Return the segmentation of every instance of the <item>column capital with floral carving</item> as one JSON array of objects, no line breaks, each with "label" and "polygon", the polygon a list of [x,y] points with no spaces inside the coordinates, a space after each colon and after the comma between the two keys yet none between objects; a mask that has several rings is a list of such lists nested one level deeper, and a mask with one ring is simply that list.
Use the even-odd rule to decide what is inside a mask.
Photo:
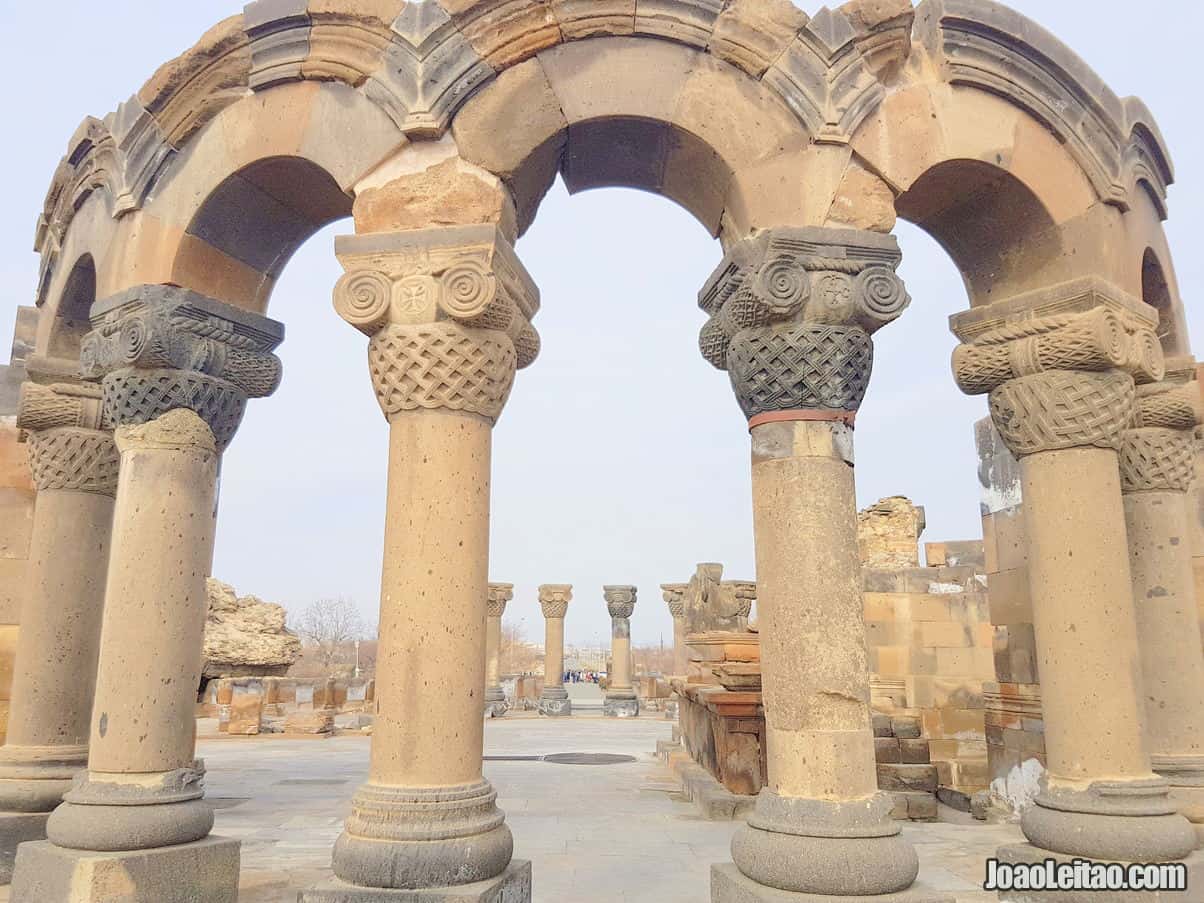
[{"label": "column capital with floral carving", "polygon": [[1167,379],[1161,382],[1138,386],[1130,428],[1124,431],[1119,449],[1119,458],[1122,492],[1129,493],[1148,491],[1188,492],[1196,476],[1196,429],[1204,420],[1200,383],[1194,380],[1194,366],[1173,375],[1168,372]]},{"label": "column capital with floral carving", "polygon": [[989,395],[989,408],[996,428],[1013,454],[1020,457],[1043,451],[1080,447],[1120,448],[1122,434],[1133,416],[1137,385],[1158,382],[1164,375],[1164,363],[1160,346],[1148,319],[1100,304],[1086,310],[1021,317],[980,334],[955,349],[952,362],[955,378],[963,393]]},{"label": "column capital with floral carving", "polygon": [[687,583],[669,583],[660,585],[664,600],[667,604],[672,617],[676,620],[681,619],[684,615],[684,594],[688,587]]},{"label": "column capital with floral carving", "polygon": [[492,582],[488,584],[487,609],[489,617],[500,618],[504,615],[506,604],[514,598],[514,585],[509,583],[496,583]]},{"label": "column capital with floral carving", "polygon": [[757,584],[753,581],[737,580],[733,581],[723,581],[720,588],[734,600],[734,607],[738,617],[746,619],[750,616],[753,604],[757,598]]},{"label": "column capital with floral carving", "polygon": [[568,605],[572,598],[572,584],[546,584],[539,587],[539,599],[544,617],[548,619],[565,617]]},{"label": "column capital with floral carving", "polygon": [[699,305],[710,316],[700,335],[700,352],[714,366],[728,372],[741,409],[754,425],[763,419],[817,419],[851,423],[868,387],[873,357],[872,333],[898,317],[911,301],[895,270],[902,259],[894,236],[859,230],[804,227],[771,229],[733,245],[700,294]]},{"label": "column capital with floral carving", "polygon": [[21,388],[16,424],[26,438],[35,488],[39,491],[52,490],[73,490],[115,496],[118,475],[119,455],[105,417],[101,386],[91,383],[43,385],[27,381]]},{"label": "column capital with floral carving", "polygon": [[516,370],[529,366],[539,353],[540,341],[531,321],[539,309],[539,292],[508,241],[496,225],[468,225],[338,237],[335,251],[346,272],[335,288],[334,303],[338,314],[369,337],[370,370],[378,400],[386,418],[407,410],[444,409],[468,412],[496,421],[511,391]]},{"label": "column capital with floral carving", "polygon": [[219,451],[228,445],[241,422],[247,399],[269,396],[279,385],[283,365],[273,352],[284,339],[283,324],[180,287],[165,285],[145,285],[132,288],[92,306],[91,329],[81,343],[81,371],[84,377],[102,381],[106,420],[115,426],[144,424],[174,409],[188,409],[198,415],[213,432]]},{"label": "column capital with floral carving", "polygon": [[633,612],[637,596],[637,587],[633,585],[608,585],[604,588],[604,598],[607,604],[609,614],[614,619],[625,619],[630,618]]}]

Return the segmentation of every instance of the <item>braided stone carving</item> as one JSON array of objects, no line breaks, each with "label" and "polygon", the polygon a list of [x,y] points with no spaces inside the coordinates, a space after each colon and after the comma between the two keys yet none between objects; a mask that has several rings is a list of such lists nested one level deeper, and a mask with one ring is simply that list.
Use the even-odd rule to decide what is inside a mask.
[{"label": "braided stone carving", "polygon": [[144,424],[174,409],[190,409],[209,424],[220,450],[229,444],[242,419],[247,398],[268,396],[278,387],[282,373],[281,361],[273,352],[283,339],[283,325],[276,322],[176,286],[138,286],[94,306],[91,331],[81,345],[81,366],[84,376],[102,380],[105,420],[114,425]]},{"label": "braided stone carving", "polygon": [[507,603],[513,599],[513,584],[503,583],[488,583],[488,592],[487,608],[489,616],[499,618],[503,616]]},{"label": "braided stone carving", "polygon": [[1201,421],[1201,399],[1199,383],[1194,381],[1178,384],[1167,382],[1139,387],[1132,420],[1133,428],[1124,431],[1119,451],[1119,457],[1122,492],[1152,491],[1189,491],[1195,479],[1195,430]]},{"label": "braided stone carving", "polygon": [[475,413],[494,421],[500,415],[512,387],[516,365],[516,351],[506,334],[490,330],[469,329],[451,323],[439,322],[412,326],[390,325],[378,332],[369,343],[370,372],[379,403],[386,417],[407,410],[442,408]]},{"label": "braided stone carving", "polygon": [[895,270],[901,258],[894,237],[861,231],[809,227],[775,229],[734,245],[699,295],[699,304],[711,316],[700,333],[700,351],[712,365],[728,371],[741,408],[749,419],[766,412],[802,409],[858,410],[871,374],[873,354],[871,334],[900,315],[911,301]]},{"label": "braided stone carving", "polygon": [[1134,414],[1135,384],[1161,379],[1165,367],[1156,338],[1149,342],[1148,328],[1106,308],[1098,307],[1080,313],[1058,314],[1009,323],[956,348],[953,355],[953,372],[960,388],[968,394],[989,393],[990,413],[1005,443],[1016,457],[1049,450],[1090,446],[1120,449],[1122,435]]},{"label": "braided stone carving", "polygon": [[20,430],[36,431],[62,427],[78,427],[91,430],[98,429],[105,425],[101,386],[92,383],[43,385],[26,381],[21,387],[17,416],[17,425]]},{"label": "braided stone carving", "polygon": [[1134,398],[1134,385],[1130,375],[1119,371],[1096,373],[1056,370],[1009,380],[990,393],[989,400],[990,413],[1005,443],[1015,456],[1020,457],[1042,451],[1089,446],[1115,448],[1119,446],[1120,436],[1130,417]]},{"label": "braided stone carving", "polygon": [[38,491],[55,490],[73,490],[115,497],[119,470],[119,455],[111,433],[74,427],[57,427],[33,432],[28,439],[30,463],[35,486]]},{"label": "braided stone carving", "polygon": [[664,600],[667,604],[671,615],[675,620],[682,618],[684,614],[684,594],[689,584],[682,583],[661,584]]},{"label": "braided stone carving", "polygon": [[556,618],[564,618],[567,612],[568,605],[572,598],[572,585],[566,585],[554,584],[552,585],[540,585],[539,590],[539,599],[544,617],[549,619]]},{"label": "braided stone carving", "polygon": [[604,596],[610,616],[614,619],[626,620],[631,617],[636,601],[637,587],[630,585],[613,585],[604,587]]}]

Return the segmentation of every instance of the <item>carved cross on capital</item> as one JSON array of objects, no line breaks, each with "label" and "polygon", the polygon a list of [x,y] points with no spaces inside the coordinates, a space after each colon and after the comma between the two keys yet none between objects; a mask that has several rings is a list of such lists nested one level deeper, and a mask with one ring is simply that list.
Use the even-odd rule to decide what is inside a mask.
[{"label": "carved cross on capital", "polygon": [[572,598],[572,585],[566,584],[546,584],[539,587],[539,599],[544,617],[548,619],[559,618],[564,618],[566,614],[568,605]]},{"label": "carved cross on capital", "polygon": [[715,367],[728,371],[741,408],[750,419],[765,413],[794,410],[857,411],[867,389],[873,358],[871,334],[900,315],[911,300],[895,270],[902,259],[894,236],[859,230],[807,227],[771,229],[734,245],[700,293],[699,304],[710,317],[700,335],[700,351]]},{"label": "carved cross on capital", "polygon": [[637,587],[633,585],[609,585],[604,587],[604,596],[610,616],[615,619],[627,619],[632,615],[637,595]]},{"label": "carved cross on capital", "polygon": [[513,584],[505,583],[496,583],[490,582],[488,586],[487,611],[489,617],[499,618],[503,616],[507,603],[513,599]]}]

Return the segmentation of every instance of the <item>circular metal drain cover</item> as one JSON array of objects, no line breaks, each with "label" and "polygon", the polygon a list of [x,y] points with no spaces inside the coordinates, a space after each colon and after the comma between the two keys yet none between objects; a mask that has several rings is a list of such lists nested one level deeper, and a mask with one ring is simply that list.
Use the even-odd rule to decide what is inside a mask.
[{"label": "circular metal drain cover", "polygon": [[543,756],[543,761],[555,764],[576,765],[607,765],[633,763],[637,761],[636,757],[625,755],[593,753],[566,753]]}]

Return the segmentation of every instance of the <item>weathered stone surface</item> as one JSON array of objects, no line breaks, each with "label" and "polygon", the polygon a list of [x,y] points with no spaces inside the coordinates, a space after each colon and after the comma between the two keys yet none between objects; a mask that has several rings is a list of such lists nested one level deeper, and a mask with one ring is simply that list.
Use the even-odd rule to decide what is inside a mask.
[{"label": "weathered stone surface", "polygon": [[880,501],[859,513],[858,520],[858,541],[863,567],[875,569],[890,569],[913,568],[918,567],[918,539],[925,526],[924,511],[922,507],[915,506],[906,497],[894,496]]},{"label": "weathered stone surface", "polygon": [[712,54],[740,68],[758,78],[769,68],[808,21],[807,15],[789,0],[735,0],[727,4],[716,20],[709,48]]},{"label": "weathered stone surface", "polygon": [[573,40],[587,37],[610,35],[629,35],[633,32],[637,0],[551,0],[551,6],[565,40]]},{"label": "weathered stone surface", "polygon": [[314,710],[312,711],[294,711],[285,718],[284,727],[284,733],[315,734],[328,734],[334,731],[334,715],[333,710]]},{"label": "weathered stone surface", "polygon": [[515,215],[513,205],[504,186],[493,177],[455,158],[450,158],[419,172],[403,175],[381,186],[362,191],[355,201],[354,216],[358,233],[393,232],[453,225],[498,224],[508,236],[514,234]]},{"label": "weathered stone surface", "polygon": [[513,860],[502,874],[490,880],[463,885],[437,888],[410,890],[358,887],[333,878],[302,892],[299,903],[530,903],[532,888],[532,875],[531,862],[524,860]]},{"label": "weathered stone surface", "polygon": [[888,81],[895,77],[906,63],[911,51],[911,32],[915,14],[911,0],[852,0],[840,7],[840,11],[851,23],[857,35],[855,42],[858,50],[867,60],[870,67],[881,81]]},{"label": "weathered stone surface", "polygon": [[878,786],[883,790],[888,791],[936,793],[938,785],[937,767],[927,764],[879,764],[877,768],[878,778]]},{"label": "weathered stone surface", "polygon": [[202,674],[206,678],[249,676],[282,676],[300,655],[302,643],[286,627],[286,612],[282,606],[266,602],[254,596],[239,596],[232,586],[211,578],[207,581],[208,609],[204,642],[205,667]]},{"label": "weathered stone surface", "polygon": [[559,43],[562,39],[559,25],[548,0],[437,0],[452,17],[453,21],[474,49],[495,69],[500,70],[530,57],[541,50]]}]

